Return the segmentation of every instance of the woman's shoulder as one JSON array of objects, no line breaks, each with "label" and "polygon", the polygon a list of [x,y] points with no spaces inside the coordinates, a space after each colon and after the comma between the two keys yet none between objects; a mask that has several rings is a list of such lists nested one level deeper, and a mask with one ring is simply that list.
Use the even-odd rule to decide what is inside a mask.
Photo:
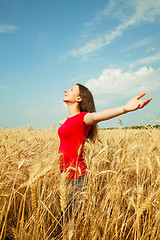
[{"label": "woman's shoulder", "polygon": [[64,123],[67,119],[68,118],[65,118],[59,121],[59,125],[63,125]]}]

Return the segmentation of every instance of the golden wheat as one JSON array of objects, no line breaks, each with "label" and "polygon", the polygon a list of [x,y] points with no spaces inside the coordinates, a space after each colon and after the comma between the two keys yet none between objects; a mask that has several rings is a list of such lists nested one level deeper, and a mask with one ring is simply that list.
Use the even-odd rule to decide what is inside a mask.
[{"label": "golden wheat", "polygon": [[[149,239],[151,240],[160,239],[160,159],[160,129],[129,129],[99,130],[99,139],[94,144],[87,142],[85,146],[85,158],[88,168],[89,181],[88,185],[81,194],[81,206],[74,228],[74,234],[73,239],[89,240],[96,239],[115,239],[119,240],[124,239]],[[67,235],[66,229],[63,228],[62,217],[62,212],[66,212],[67,202],[65,175],[60,178],[58,149],[59,143],[58,135],[56,130],[48,130],[0,129],[0,239],[21,239],[25,240],[32,239],[39,240],[56,239],[65,239]]]}]

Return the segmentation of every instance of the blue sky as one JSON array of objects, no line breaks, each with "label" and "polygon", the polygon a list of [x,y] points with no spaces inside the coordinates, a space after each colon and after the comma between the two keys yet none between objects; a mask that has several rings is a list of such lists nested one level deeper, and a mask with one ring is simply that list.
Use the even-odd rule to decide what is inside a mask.
[{"label": "blue sky", "polygon": [[103,0],[99,1],[95,0],[83,0],[79,1],[71,0],[0,0],[0,116],[0,127],[15,128],[28,127],[28,125],[39,128],[50,128],[51,124],[56,124],[57,128],[60,119],[68,116],[68,112],[66,107],[62,100],[64,95],[64,90],[69,88],[78,82],[87,86],[93,93],[95,100],[97,111],[118,106],[125,104],[127,100],[140,93],[145,90],[148,97],[152,96],[153,99],[150,104],[142,110],[127,114],[100,124],[101,127],[119,126],[118,119],[122,119],[123,125],[127,126],[145,124],[158,124],[155,121],[160,119],[160,0],[145,0],[141,1],[137,0]]}]

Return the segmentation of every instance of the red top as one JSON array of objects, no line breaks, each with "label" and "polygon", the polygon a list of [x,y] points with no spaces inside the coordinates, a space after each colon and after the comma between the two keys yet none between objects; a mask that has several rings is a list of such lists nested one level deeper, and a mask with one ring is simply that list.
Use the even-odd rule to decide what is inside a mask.
[{"label": "red top", "polygon": [[89,126],[85,125],[84,120],[84,116],[88,113],[86,112],[82,112],[78,114],[68,118],[67,119],[62,126],[58,129],[58,133],[60,140],[59,154],[60,153],[62,153],[60,157],[60,170],[61,172],[66,171],[67,173],[67,178],[70,179],[80,178],[86,174],[86,165],[84,161],[83,155],[84,145],[86,139],[91,128],[91,126]]}]

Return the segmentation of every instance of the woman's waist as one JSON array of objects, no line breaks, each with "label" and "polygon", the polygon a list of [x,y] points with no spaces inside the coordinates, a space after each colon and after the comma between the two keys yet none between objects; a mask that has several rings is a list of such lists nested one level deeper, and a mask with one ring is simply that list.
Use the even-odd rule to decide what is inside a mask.
[{"label": "woman's waist", "polygon": [[61,153],[60,156],[60,161],[63,162],[69,162],[75,164],[77,164],[77,162],[84,162],[84,159],[83,154],[77,154],[79,153],[75,154],[71,154],[66,152],[65,153]]}]

